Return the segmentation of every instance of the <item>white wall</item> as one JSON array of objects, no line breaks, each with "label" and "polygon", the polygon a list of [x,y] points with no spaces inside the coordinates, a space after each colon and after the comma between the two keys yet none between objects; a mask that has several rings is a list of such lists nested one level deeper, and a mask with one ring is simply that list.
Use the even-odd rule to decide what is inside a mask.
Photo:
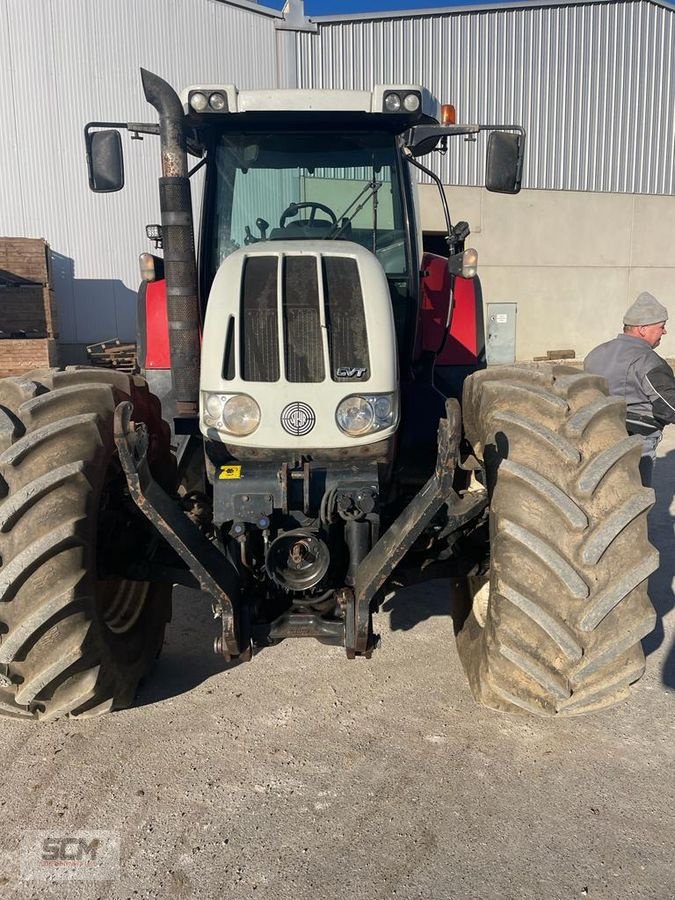
[{"label": "white wall", "polygon": [[278,12],[256,11],[206,0],[0,0],[0,120],[4,124],[0,145],[0,236],[44,237],[52,247],[61,338],[65,342],[90,342],[116,337],[135,339],[136,297],[139,280],[138,255],[154,246],[145,238],[145,225],[160,221],[157,179],[161,173],[158,141],[148,136],[142,143],[123,135],[127,184],[122,192],[98,196],[88,190],[83,129],[88,121],[157,122],[157,113],[144,99],[139,72],[141,65],[163,77],[178,90],[192,83],[233,83],[250,88],[278,87],[279,69]]},{"label": "white wall", "polygon": [[[573,349],[582,358],[593,346],[616,335],[621,330],[624,311],[641,291],[650,291],[672,312],[674,333],[663,338],[659,351],[664,356],[675,357],[675,197],[643,195],[524,190],[517,196],[490,194],[482,188],[445,188],[453,220],[468,220],[472,233],[467,243],[479,251],[479,269],[485,302],[514,302],[518,303],[516,358],[528,360],[554,349]],[[420,185],[422,226],[425,231],[443,231],[443,217],[437,190],[434,185]]]}]

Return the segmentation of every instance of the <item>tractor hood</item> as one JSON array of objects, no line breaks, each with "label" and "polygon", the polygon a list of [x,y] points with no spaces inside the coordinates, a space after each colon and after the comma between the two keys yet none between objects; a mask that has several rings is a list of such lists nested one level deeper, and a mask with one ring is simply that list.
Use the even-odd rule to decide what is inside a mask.
[{"label": "tractor hood", "polygon": [[214,278],[207,306],[202,346],[200,386],[200,425],[203,435],[231,446],[292,450],[353,448],[383,440],[397,429],[399,414],[398,379],[395,332],[388,283],[381,265],[371,252],[349,241],[268,241],[237,250],[225,259]]}]

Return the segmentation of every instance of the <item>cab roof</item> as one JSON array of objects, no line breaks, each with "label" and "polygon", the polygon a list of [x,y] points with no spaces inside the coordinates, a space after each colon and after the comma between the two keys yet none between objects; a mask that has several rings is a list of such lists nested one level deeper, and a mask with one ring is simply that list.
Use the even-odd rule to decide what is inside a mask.
[{"label": "cab roof", "polygon": [[[332,115],[342,124],[353,114],[355,120],[362,119],[364,115],[390,118],[392,127],[396,121],[400,122],[400,128],[390,128],[402,131],[418,122],[434,123],[439,121],[440,104],[432,94],[420,85],[378,85],[371,91],[296,89],[269,89],[249,91],[240,91],[235,85],[194,84],[181,92],[180,98],[185,112],[195,124],[203,117],[216,125],[216,119],[224,115],[254,114],[249,118],[259,120],[266,113],[278,121],[284,113],[320,119],[324,123],[329,122]],[[202,111],[196,109],[191,101],[195,94],[201,94],[208,99],[216,93],[225,98],[224,107],[216,111],[208,107]],[[419,104],[416,110],[405,110],[404,101],[409,95],[418,97]],[[385,101],[392,93],[400,98],[399,110],[391,110]]]}]

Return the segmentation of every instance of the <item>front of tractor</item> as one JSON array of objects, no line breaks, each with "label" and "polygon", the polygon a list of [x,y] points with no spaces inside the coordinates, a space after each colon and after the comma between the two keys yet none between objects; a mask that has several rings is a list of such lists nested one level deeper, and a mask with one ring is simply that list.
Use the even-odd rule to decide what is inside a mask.
[{"label": "front of tractor", "polygon": [[[447,574],[450,559],[474,589],[454,615],[459,649],[475,697],[496,709],[552,715],[581,712],[620,699],[645,666],[638,641],[654,623],[644,583],[655,562],[647,544],[645,517],[654,495],[638,486],[635,439],[625,438],[619,405],[608,399],[603,381],[565,370],[486,369],[481,352],[482,305],[474,251],[464,248],[469,226],[451,221],[442,185],[420,159],[454,136],[489,131],[485,187],[508,194],[520,190],[524,134],[517,126],[461,125],[419,85],[385,85],[370,91],[240,91],[232,85],[195,85],[179,95],[161,78],[142,70],[144,94],[158,114],[159,124],[90,123],[85,129],[91,189],[113,193],[124,183],[120,129],[160,137],[160,224],[147,230],[163,255],[143,254],[139,312],[139,354],[143,377],[111,376],[85,368],[0,381],[0,471],[8,488],[0,504],[0,594],[4,608],[1,650],[0,713],[31,717],[96,714],[128,704],[160,647],[174,583],[197,587],[210,599],[219,628],[213,647],[228,661],[249,659],[256,648],[307,635],[345,648],[347,657],[370,657],[378,642],[372,623],[386,582],[403,561],[418,573]],[[419,168],[438,185],[446,219],[448,258],[423,253],[414,177]],[[190,178],[203,175],[200,228],[195,228]],[[620,575],[627,551],[643,547],[643,567]]]},{"label": "front of tractor", "polygon": [[[146,367],[150,383],[170,380],[174,425],[203,479],[188,491],[208,512],[206,525],[239,587],[217,609],[224,626],[217,645],[228,658],[250,653],[250,648],[301,634],[344,646],[349,656],[370,655],[377,641],[371,624],[379,589],[405,554],[418,544],[428,550],[415,564],[433,561],[455,530],[468,530],[485,508],[484,490],[462,497],[452,488],[461,429],[455,403],[448,418],[445,398],[433,383],[433,359],[451,322],[452,286],[474,258],[464,253],[463,233],[448,231],[455,272],[451,275],[446,258],[432,260],[433,273],[424,271],[412,165],[418,131],[423,153],[461,127],[439,123],[440,105],[420,86],[378,86],[371,92],[309,91],[239,91],[234,86],[195,85],[178,98],[164,81],[144,72],[145,95],[158,108],[165,174],[160,181],[163,216],[160,228],[165,282],[158,294],[150,281],[142,294],[146,366],[158,341],[168,347],[169,372]],[[205,165],[200,236],[195,282],[174,286],[174,270],[184,277],[190,217],[185,186],[188,151]],[[190,315],[201,327],[199,370],[184,365]],[[438,454],[439,422],[448,433]],[[168,339],[147,324],[160,321]],[[166,315],[158,318],[154,306],[166,303]]]}]

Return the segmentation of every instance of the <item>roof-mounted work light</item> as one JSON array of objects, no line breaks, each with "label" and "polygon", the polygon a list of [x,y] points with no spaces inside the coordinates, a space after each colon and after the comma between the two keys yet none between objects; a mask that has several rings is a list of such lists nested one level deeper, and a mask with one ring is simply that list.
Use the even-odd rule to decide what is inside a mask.
[{"label": "roof-mounted work light", "polygon": [[226,93],[219,91],[214,91],[209,93],[206,91],[196,90],[190,92],[188,100],[189,105],[192,110],[199,113],[216,112],[214,113],[228,112],[228,103]]},{"label": "roof-mounted work light", "polygon": [[385,91],[383,98],[383,111],[387,113],[416,113],[420,111],[421,107],[421,94],[417,91]]}]

